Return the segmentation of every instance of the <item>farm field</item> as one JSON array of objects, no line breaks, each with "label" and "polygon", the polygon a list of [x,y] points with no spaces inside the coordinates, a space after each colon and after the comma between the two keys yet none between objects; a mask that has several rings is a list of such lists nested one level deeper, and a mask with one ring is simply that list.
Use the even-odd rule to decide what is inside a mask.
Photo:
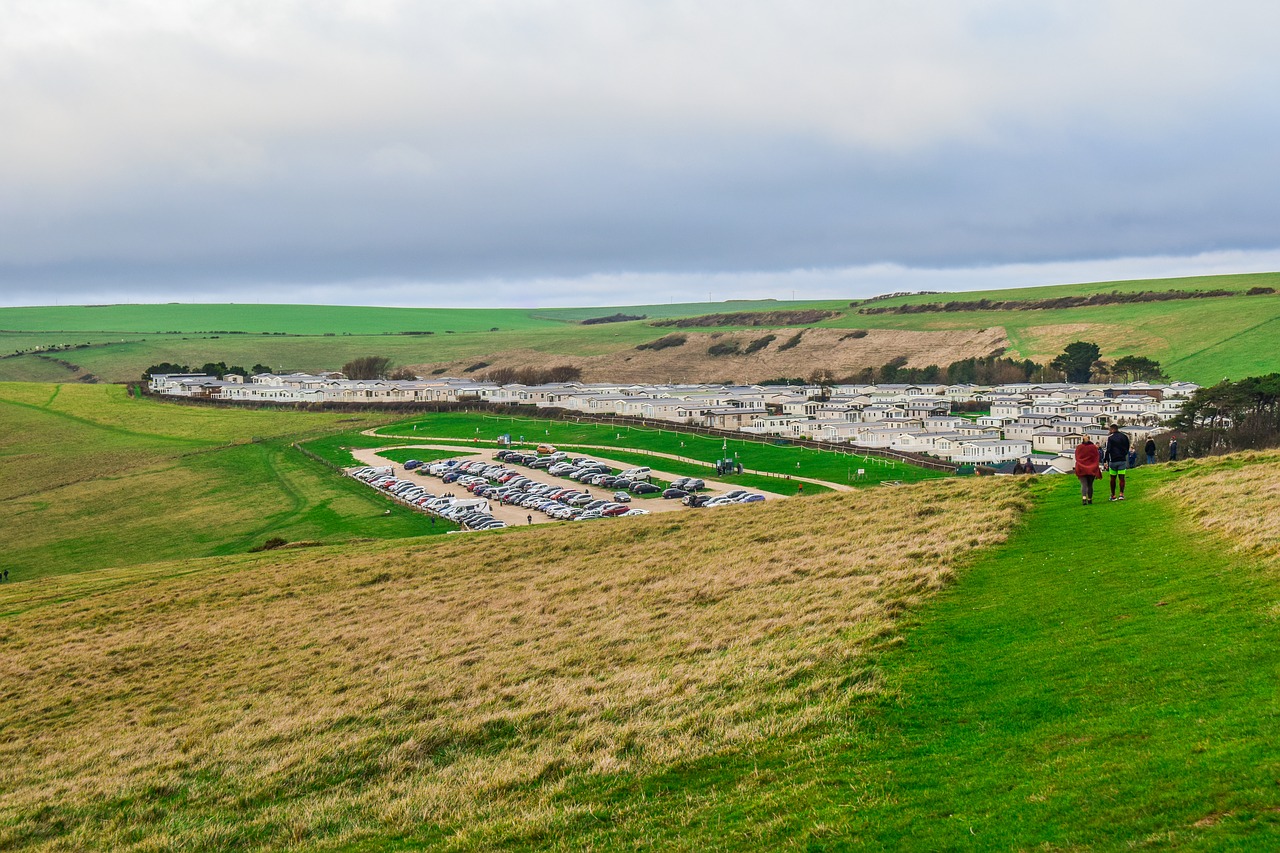
[{"label": "farm field", "polygon": [[[575,365],[592,381],[616,381],[624,375],[666,382],[675,368],[669,360],[634,349],[673,331],[651,326],[658,319],[714,313],[816,309],[835,311],[838,315],[811,325],[817,329],[863,329],[872,333],[864,342],[820,337],[787,355],[777,347],[802,327],[750,329],[752,337],[775,334],[778,342],[746,359],[715,359],[704,355],[712,336],[744,331],[733,326],[679,330],[691,339],[681,355],[681,381],[754,381],[791,375],[828,357],[830,367],[845,371],[881,365],[891,358],[932,352],[935,360],[983,355],[1004,347],[1010,355],[1047,361],[1070,341],[1083,338],[1099,343],[1107,359],[1135,353],[1158,359],[1174,378],[1206,383],[1280,370],[1280,295],[1245,296],[1248,288],[1280,286],[1280,273],[1078,284],[996,291],[920,295],[875,301],[874,306],[975,299],[1035,299],[1119,291],[1220,288],[1241,293],[1231,297],[1045,310],[861,315],[848,301],[736,302],[565,309],[426,309],[284,305],[145,305],[0,308],[0,359],[0,380],[67,381],[88,377],[110,382],[136,380],[149,365],[165,361],[198,365],[210,361],[308,371],[339,369],[348,359],[381,354],[426,373],[481,374],[486,366]],[[647,320],[582,326],[581,320],[619,313],[646,315]],[[52,346],[81,348],[38,353],[27,350]]]},{"label": "farm field", "polygon": [[1146,467],[1133,477],[1127,503],[1081,508],[1072,479],[947,479],[711,511],[506,531],[500,536],[443,537],[121,565],[0,585],[6,737],[0,745],[0,846],[18,850],[248,847],[282,849],[830,849],[1123,849],[1127,848],[1270,849],[1280,842],[1280,758],[1272,738],[1280,712],[1280,553],[1273,522],[1280,514],[1280,457],[1273,453]]},{"label": "farm field", "polygon": [[15,580],[140,563],[243,552],[275,536],[291,542],[342,542],[357,538],[395,538],[433,533],[420,516],[380,499],[291,447],[294,438],[378,422],[366,416],[215,409],[168,405],[129,397],[122,386],[0,384],[0,527],[7,532],[3,562]]}]

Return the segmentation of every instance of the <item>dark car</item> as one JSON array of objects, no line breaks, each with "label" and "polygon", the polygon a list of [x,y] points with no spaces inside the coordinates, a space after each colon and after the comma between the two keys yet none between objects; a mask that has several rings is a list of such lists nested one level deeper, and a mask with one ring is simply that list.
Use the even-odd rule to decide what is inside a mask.
[{"label": "dark car", "polygon": [[662,492],[662,497],[666,499],[681,499],[687,497],[689,493],[680,488],[671,487]]},{"label": "dark car", "polygon": [[701,507],[709,500],[711,499],[711,495],[703,495],[689,494],[682,502],[687,506],[696,508]]},{"label": "dark car", "polygon": [[631,490],[636,494],[648,494],[660,492],[660,488],[649,483],[636,483]]},{"label": "dark car", "polygon": [[685,489],[686,491],[693,492],[706,488],[705,483],[703,480],[696,478],[689,478],[681,488]]},{"label": "dark car", "polygon": [[424,464],[422,460],[410,459],[405,462],[403,466],[406,471],[413,470],[420,467]]}]

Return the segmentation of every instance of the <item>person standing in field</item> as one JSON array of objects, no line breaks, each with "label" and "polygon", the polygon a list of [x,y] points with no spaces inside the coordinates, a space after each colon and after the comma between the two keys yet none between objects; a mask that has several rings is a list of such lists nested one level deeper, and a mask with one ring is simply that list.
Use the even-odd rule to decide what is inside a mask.
[{"label": "person standing in field", "polygon": [[1156,456],[1157,448],[1153,438],[1148,438],[1144,446],[1144,450],[1146,458],[1146,464],[1154,464],[1156,461]]},{"label": "person standing in field", "polygon": [[[1113,423],[1108,428],[1110,433],[1108,437],[1102,454],[1104,462],[1110,473],[1110,481],[1111,501],[1124,500],[1126,481],[1125,471],[1129,466],[1129,457],[1131,446],[1130,439],[1125,433],[1121,432],[1118,425]],[[1119,492],[1117,496],[1117,478],[1119,482]]]},{"label": "person standing in field", "polygon": [[1175,438],[1170,441],[1169,448],[1169,461],[1177,461],[1178,457],[1178,440]]},{"label": "person standing in field", "polygon": [[1091,505],[1093,501],[1093,494],[1094,482],[1101,477],[1100,458],[1100,449],[1087,435],[1082,442],[1075,450],[1075,463],[1074,472],[1078,478],[1081,486],[1082,505]]}]

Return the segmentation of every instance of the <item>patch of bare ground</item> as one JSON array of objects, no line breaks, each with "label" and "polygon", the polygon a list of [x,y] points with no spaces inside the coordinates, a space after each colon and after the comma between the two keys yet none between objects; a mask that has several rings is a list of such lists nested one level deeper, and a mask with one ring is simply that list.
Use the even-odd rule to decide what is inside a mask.
[{"label": "patch of bare ground", "polygon": [[576,777],[627,770],[646,772],[823,724],[849,725],[850,704],[880,688],[869,654],[895,636],[898,616],[944,585],[976,550],[1003,541],[1029,503],[1021,483],[1004,478],[947,481],[596,525],[572,524],[397,545],[345,546],[186,563],[122,586],[109,571],[91,594],[82,575],[0,586],[0,662],[4,736],[0,741],[0,848],[155,850],[333,846],[445,824],[455,845],[485,847],[502,827],[552,831],[574,808],[553,796]]},{"label": "patch of bare ground", "polygon": [[[914,331],[871,329],[863,336],[851,336],[849,329],[807,328],[796,341],[796,329],[758,329],[725,333],[682,332],[688,339],[683,345],[644,350],[632,347],[602,355],[584,357],[549,353],[526,349],[499,352],[483,357],[491,366],[521,368],[566,364],[581,368],[584,382],[701,382],[724,381],[753,382],[786,377],[806,378],[817,368],[827,368],[837,376],[852,375],[867,367],[878,367],[905,355],[909,367],[944,366],[965,358],[987,356],[1010,345],[1002,327],[977,330]],[[448,375],[460,375],[475,359],[413,366],[423,376],[441,368]],[[707,351],[718,344],[721,350],[732,349],[736,343],[740,354],[712,355]],[[774,339],[760,349],[747,353],[752,344],[773,334]]]},{"label": "patch of bare ground", "polygon": [[1163,490],[1176,497],[1200,525],[1221,534],[1239,550],[1257,553],[1273,561],[1280,561],[1280,451],[1236,453],[1221,460],[1179,463],[1187,469],[1184,475]]}]

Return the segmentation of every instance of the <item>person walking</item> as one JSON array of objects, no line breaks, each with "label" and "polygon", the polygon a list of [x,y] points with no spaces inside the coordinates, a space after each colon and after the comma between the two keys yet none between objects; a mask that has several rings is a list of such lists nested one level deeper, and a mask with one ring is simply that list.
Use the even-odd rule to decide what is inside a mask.
[{"label": "person walking", "polygon": [[1153,438],[1148,438],[1144,446],[1144,450],[1146,458],[1146,464],[1154,464],[1156,461],[1156,456],[1157,448]]},{"label": "person walking", "polygon": [[1177,461],[1178,457],[1178,440],[1175,438],[1170,441],[1169,448],[1169,462]]},{"label": "person walking", "polygon": [[532,516],[531,514],[527,516],[527,524],[532,525],[533,521]]},{"label": "person walking", "polygon": [[1082,442],[1075,448],[1075,461],[1074,472],[1080,481],[1082,500],[1082,505],[1091,505],[1093,501],[1094,482],[1102,476],[1100,464],[1100,449],[1087,435]]},{"label": "person walking", "polygon": [[[1105,464],[1110,474],[1110,481],[1111,501],[1125,500],[1126,477],[1125,472],[1129,466],[1129,456],[1131,448],[1131,443],[1129,438],[1125,433],[1121,432],[1118,425],[1113,423],[1108,427],[1109,433],[1102,456]],[[1119,483],[1119,492],[1117,496],[1117,478]]]}]

